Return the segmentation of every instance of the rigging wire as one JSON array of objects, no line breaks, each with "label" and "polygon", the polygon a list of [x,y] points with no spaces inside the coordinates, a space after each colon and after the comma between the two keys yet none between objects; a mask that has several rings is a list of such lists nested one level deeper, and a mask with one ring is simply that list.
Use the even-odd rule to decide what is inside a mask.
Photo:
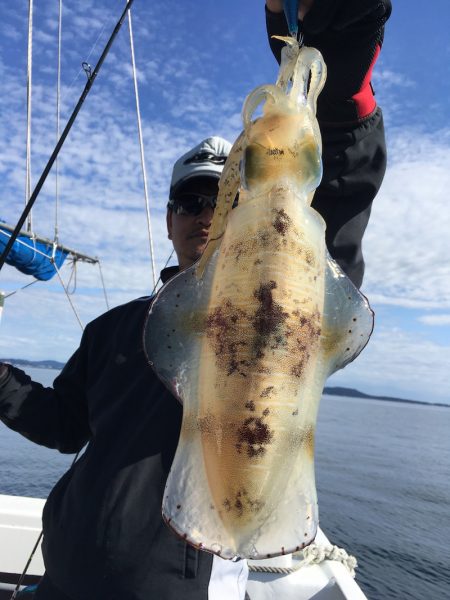
[{"label": "rigging wire", "polygon": [[[29,0],[28,23],[28,37],[27,60],[27,116],[26,139],[26,171],[25,194],[25,207],[27,206],[31,193],[31,112],[32,108],[31,104],[32,94],[32,48],[33,26],[33,0]],[[32,215],[31,210],[27,220],[27,230],[30,234],[32,230]]]},{"label": "rigging wire", "polygon": [[109,310],[110,307],[108,299],[107,292],[105,284],[100,260],[96,257],[97,258],[97,262],[99,269],[103,292],[107,309]]},{"label": "rigging wire", "polygon": [[14,291],[4,295],[4,298],[5,300],[11,296],[15,294],[19,291],[21,291],[29,287],[34,284],[39,282],[41,280],[36,279],[31,282],[21,287]]},{"label": "rigging wire", "polygon": [[[152,273],[153,285],[156,286],[156,274],[154,256],[153,240],[152,236],[151,219],[149,201],[147,178],[145,162],[144,148],[142,130],[138,85],[135,58],[131,10],[129,7],[128,12],[128,18],[130,42],[132,68],[136,106],[136,112],[140,151],[141,164],[143,180],[146,216],[151,264],[152,268]],[[129,5],[129,0],[126,1]]]},{"label": "rigging wire", "polygon": [[[57,144],[60,134],[60,94],[61,72],[61,57],[62,35],[62,0],[59,0],[58,29],[58,40],[57,63],[57,79],[56,102],[56,142]],[[59,178],[58,180],[59,171],[58,156],[55,161],[55,214],[54,237],[54,241],[58,244],[59,228],[58,224],[59,200]]]},{"label": "rigging wire", "polygon": [[55,269],[57,275],[62,287],[63,287],[65,293],[68,301],[80,326],[82,331],[84,331],[84,326],[81,320],[74,304],[71,298],[71,296],[63,280],[59,269],[55,263],[53,259],[51,261]]}]

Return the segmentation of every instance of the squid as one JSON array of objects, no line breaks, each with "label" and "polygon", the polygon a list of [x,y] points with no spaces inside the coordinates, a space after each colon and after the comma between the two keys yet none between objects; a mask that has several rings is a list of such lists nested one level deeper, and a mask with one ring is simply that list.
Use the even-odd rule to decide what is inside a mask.
[{"label": "squid", "polygon": [[[163,498],[163,518],[170,528],[193,546],[226,558],[262,559],[298,551],[314,540],[319,522],[314,470],[314,442],[318,407],[326,377],[355,359],[367,343],[373,328],[373,313],[366,299],[329,256],[325,243],[325,222],[310,204],[322,176],[320,132],[316,118],[316,101],[326,77],[326,68],[320,53],[287,37],[277,83],[258,87],[246,99],[242,110],[244,130],[233,145],[220,180],[218,199],[205,251],[199,261],[170,280],[160,289],[151,306],[145,326],[144,342],[148,360],[160,379],[183,404],[183,417],[179,441]],[[260,107],[262,115],[253,118]]]}]

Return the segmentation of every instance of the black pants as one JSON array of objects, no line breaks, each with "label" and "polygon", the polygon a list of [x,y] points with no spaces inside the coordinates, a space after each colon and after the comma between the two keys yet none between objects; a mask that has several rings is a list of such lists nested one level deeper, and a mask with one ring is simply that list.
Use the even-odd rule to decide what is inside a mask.
[{"label": "black pants", "polygon": [[372,203],[381,185],[386,169],[386,149],[382,113],[379,106],[373,115],[361,124],[350,127],[336,129],[321,127],[323,143],[323,176],[322,181],[314,196],[312,207],[320,213],[326,222],[326,241],[329,253],[358,288],[362,285],[365,265],[362,250],[362,239],[369,220]]}]

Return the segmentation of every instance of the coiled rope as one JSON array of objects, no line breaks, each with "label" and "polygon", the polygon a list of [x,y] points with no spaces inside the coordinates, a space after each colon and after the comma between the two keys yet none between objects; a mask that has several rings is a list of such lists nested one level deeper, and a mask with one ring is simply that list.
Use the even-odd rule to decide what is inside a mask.
[{"label": "coiled rope", "polygon": [[299,561],[294,567],[281,567],[257,565],[252,565],[250,560],[248,565],[250,572],[281,574],[291,574],[306,566],[314,564],[319,564],[327,560],[336,561],[342,563],[347,569],[353,578],[355,577],[355,570],[358,565],[355,557],[347,553],[345,549],[339,547],[334,545],[320,545],[312,543],[300,552],[293,554],[293,557],[302,556],[303,560]]}]

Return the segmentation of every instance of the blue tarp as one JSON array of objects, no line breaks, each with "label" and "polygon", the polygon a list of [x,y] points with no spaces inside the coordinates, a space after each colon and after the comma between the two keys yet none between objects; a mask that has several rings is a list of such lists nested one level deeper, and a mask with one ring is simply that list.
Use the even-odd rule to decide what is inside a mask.
[{"label": "blue tarp", "polygon": [[[34,276],[37,279],[44,281],[51,279],[56,273],[55,267],[49,259],[53,253],[53,244],[37,240],[24,235],[19,235],[15,241],[6,259],[6,263],[16,268],[23,273]],[[57,246],[54,255],[54,260],[58,269],[62,266],[69,252]],[[0,222],[0,255],[4,250],[11,236],[11,231],[2,227]]]}]

